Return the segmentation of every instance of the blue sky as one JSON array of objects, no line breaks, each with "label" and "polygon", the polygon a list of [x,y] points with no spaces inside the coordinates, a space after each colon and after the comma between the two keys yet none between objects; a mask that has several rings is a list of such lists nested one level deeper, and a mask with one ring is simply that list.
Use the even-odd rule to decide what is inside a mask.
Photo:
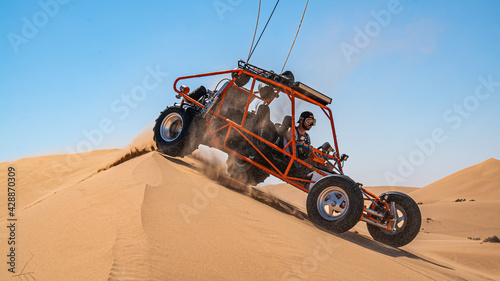
[{"label": "blue sky", "polygon": [[[366,185],[400,185],[421,187],[454,172],[493,157],[500,159],[500,5],[497,1],[311,1],[287,66],[299,80],[333,98],[332,109],[335,116],[340,152],[351,156],[344,168],[347,174]],[[245,59],[248,54],[257,17],[258,1],[240,0],[193,1],[93,1],[65,0],[17,1],[9,0],[0,2],[0,72],[1,114],[0,163],[21,158],[82,150],[124,147],[140,132],[151,127],[159,112],[175,101],[171,85],[178,76],[230,69],[234,68],[238,59]],[[250,62],[261,67],[280,72],[299,23],[306,1],[281,1]],[[314,146],[332,139],[320,125],[311,130]],[[274,1],[263,1],[259,33],[274,5]]]}]

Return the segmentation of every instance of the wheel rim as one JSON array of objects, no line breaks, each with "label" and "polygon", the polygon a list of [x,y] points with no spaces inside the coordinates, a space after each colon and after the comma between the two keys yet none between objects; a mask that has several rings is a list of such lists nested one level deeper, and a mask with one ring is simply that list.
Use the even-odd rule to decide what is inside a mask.
[{"label": "wheel rim", "polygon": [[170,142],[178,138],[178,137],[182,131],[183,125],[183,120],[180,114],[176,113],[172,113],[167,116],[163,120],[161,125],[160,132],[162,139],[168,142]]},{"label": "wheel rim", "polygon": [[400,232],[406,227],[407,221],[406,219],[407,215],[405,210],[400,205],[396,204],[396,215],[394,219],[395,221],[394,227],[394,231],[390,230],[386,230],[385,232],[390,235],[394,235],[399,233]]},{"label": "wheel rim", "polygon": [[[235,158],[234,164],[237,170],[241,172],[245,172],[253,165],[248,162],[242,159],[238,158],[236,160]],[[254,157],[253,156],[249,156],[249,157],[252,161]]]},{"label": "wheel rim", "polygon": [[349,199],[345,191],[339,187],[333,186],[329,187],[322,191],[317,200],[317,207],[320,215],[325,219],[329,221],[334,221],[339,219],[343,217],[346,213],[349,208]]}]

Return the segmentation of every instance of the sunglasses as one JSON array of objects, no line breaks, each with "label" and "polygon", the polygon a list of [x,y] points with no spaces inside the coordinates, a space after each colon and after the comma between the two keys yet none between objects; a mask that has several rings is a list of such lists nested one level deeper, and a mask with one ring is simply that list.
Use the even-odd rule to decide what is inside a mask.
[{"label": "sunglasses", "polygon": [[307,118],[303,121],[308,125],[311,126],[315,126],[316,122],[316,119],[312,118]]}]

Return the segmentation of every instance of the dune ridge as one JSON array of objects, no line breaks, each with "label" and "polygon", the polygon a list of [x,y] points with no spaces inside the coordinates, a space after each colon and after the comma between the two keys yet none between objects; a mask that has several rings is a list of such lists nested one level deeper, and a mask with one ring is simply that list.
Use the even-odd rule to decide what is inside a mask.
[{"label": "dune ridge", "polygon": [[132,141],[129,145],[122,150],[122,154],[115,159],[97,169],[97,173],[103,171],[127,161],[144,154],[153,151],[157,149],[156,144],[153,139],[153,131],[148,126],[139,133]]},{"label": "dune ridge", "polygon": [[454,173],[411,193],[415,200],[425,203],[452,202],[458,199],[488,201],[496,201],[500,196],[500,160],[491,158],[485,161]]}]

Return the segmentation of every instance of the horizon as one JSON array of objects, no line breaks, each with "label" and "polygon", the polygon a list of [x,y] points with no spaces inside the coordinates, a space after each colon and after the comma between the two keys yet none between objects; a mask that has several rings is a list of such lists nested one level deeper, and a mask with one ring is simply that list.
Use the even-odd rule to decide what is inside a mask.
[{"label": "horizon", "polygon": [[[296,79],[331,97],[340,152],[351,156],[344,166],[346,174],[368,186],[399,186],[422,187],[468,167],[481,163],[491,158],[500,159],[500,110],[500,76],[498,72],[500,37],[499,2],[493,1],[444,3],[389,0],[357,3],[347,2],[309,3],[301,28],[285,69],[293,72]],[[163,109],[176,101],[172,86],[175,79],[180,76],[233,69],[239,59],[246,59],[251,45],[259,3],[248,1],[194,1],[187,3],[150,1],[123,1],[118,5],[96,1],[42,0],[34,3],[1,2],[0,84],[3,100],[0,106],[4,122],[0,123],[2,133],[0,162],[9,162],[29,157],[125,147],[149,127]],[[293,41],[306,1],[279,4],[250,62],[265,69],[280,71]],[[318,125],[310,131],[313,146],[332,139]],[[272,10],[274,3],[262,3],[257,39]],[[206,81],[211,88],[218,81]],[[192,90],[199,85],[188,85]]]}]

